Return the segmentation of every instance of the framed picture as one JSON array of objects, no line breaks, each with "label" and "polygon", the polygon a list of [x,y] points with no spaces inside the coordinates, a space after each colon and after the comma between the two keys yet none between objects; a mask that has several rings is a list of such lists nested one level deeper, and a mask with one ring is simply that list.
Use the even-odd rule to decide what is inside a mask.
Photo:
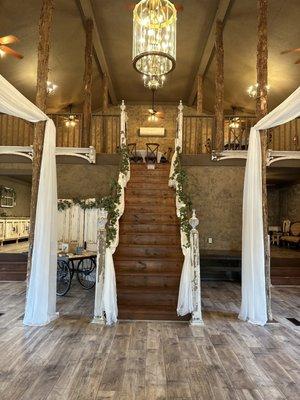
[{"label": "framed picture", "polygon": [[166,133],[166,132],[165,128],[161,127],[140,127],[139,130],[139,136],[142,137],[164,137]]}]

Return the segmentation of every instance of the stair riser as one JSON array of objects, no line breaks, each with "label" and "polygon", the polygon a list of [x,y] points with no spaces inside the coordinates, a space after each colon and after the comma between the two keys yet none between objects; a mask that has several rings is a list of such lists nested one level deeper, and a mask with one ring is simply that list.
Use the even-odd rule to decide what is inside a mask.
[{"label": "stair riser", "polygon": [[174,197],[165,198],[163,197],[142,197],[136,198],[138,197],[128,196],[126,193],[126,207],[130,207],[132,206],[139,207],[137,206],[148,207],[159,207],[161,206],[168,207],[168,211],[170,212],[170,210],[174,211],[176,206]]},{"label": "stair riser", "polygon": [[139,190],[141,193],[141,190],[160,190],[164,191],[168,189],[168,185],[166,181],[166,183],[157,182],[149,182],[145,177],[145,181],[143,182],[129,182],[127,187],[131,190]]},{"label": "stair riser", "polygon": [[133,310],[125,310],[121,309],[120,311],[119,309],[118,319],[123,320],[152,320],[173,321],[179,320],[175,310],[173,313],[168,312],[160,314],[157,312],[137,312]]},{"label": "stair riser", "polygon": [[115,268],[116,272],[121,274],[124,273],[129,273],[131,272],[135,274],[139,273],[147,275],[147,274],[160,273],[172,273],[181,274],[182,267],[183,263],[183,259],[182,257],[177,260],[164,260],[166,259],[160,260],[159,259],[153,260],[143,260],[139,261],[133,260],[123,260],[116,258],[114,259],[115,263]]},{"label": "stair riser", "polygon": [[153,293],[135,293],[122,291],[118,291],[118,303],[122,305],[122,308],[130,309],[130,305],[135,306],[137,305],[142,306],[142,305],[149,306],[153,305],[154,306],[174,306],[174,310],[176,310],[178,297],[178,292],[168,293],[165,291],[158,293],[154,291]]},{"label": "stair riser", "polygon": [[175,248],[169,247],[162,247],[154,246],[156,247],[144,246],[140,246],[142,247],[135,246],[119,245],[116,251],[116,255],[119,259],[122,257],[127,258],[133,257],[150,258],[154,257],[155,258],[167,258],[176,259],[182,257],[182,253],[180,248],[176,246]]},{"label": "stair riser", "polygon": [[173,225],[160,225],[142,224],[122,223],[120,227],[120,238],[121,240],[122,236],[128,233],[133,233],[137,235],[139,234],[143,234],[147,233],[151,234],[155,233],[159,235],[164,233],[169,234],[175,234],[179,235],[180,230],[179,225],[178,223]]},{"label": "stair riser", "polygon": [[176,215],[170,215],[145,213],[137,214],[138,213],[128,215],[126,212],[122,217],[121,222],[131,223],[146,224],[173,224],[177,226],[178,226],[178,219]]},{"label": "stair riser", "polygon": [[158,275],[154,276],[146,276],[140,275],[142,276],[134,275],[136,276],[130,275],[117,275],[117,286],[118,290],[122,289],[122,288],[126,289],[126,287],[140,287],[144,286],[151,287],[160,287],[162,290],[171,288],[175,290],[178,290],[180,282],[180,275],[176,276],[169,276],[167,277]]},{"label": "stair riser", "polygon": [[170,198],[174,199],[175,195],[175,191],[171,189],[166,189],[162,190],[160,189],[152,188],[148,190],[145,189],[141,191],[140,189],[135,189],[133,188],[131,189],[127,187],[125,192],[126,194],[126,199],[131,197],[135,197],[137,201],[138,200],[144,198],[161,198]]},{"label": "stair riser", "polygon": [[120,240],[119,245],[127,244],[152,245],[176,245],[180,246],[180,240],[178,236],[179,235],[169,235],[165,234],[163,235],[135,234],[124,234],[120,236]]}]

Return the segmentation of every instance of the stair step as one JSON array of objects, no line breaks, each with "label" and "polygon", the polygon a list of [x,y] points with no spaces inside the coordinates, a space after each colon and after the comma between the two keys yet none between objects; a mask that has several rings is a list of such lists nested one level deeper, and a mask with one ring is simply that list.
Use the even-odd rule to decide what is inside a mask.
[{"label": "stair step", "polygon": [[129,233],[133,233],[137,235],[146,233],[151,234],[158,234],[158,235],[163,233],[168,234],[175,234],[179,235],[180,231],[179,222],[177,219],[177,224],[166,224],[168,223],[156,225],[151,223],[145,224],[135,223],[122,221],[120,225],[120,240],[122,239],[122,235]]},{"label": "stair step", "polygon": [[128,244],[151,245],[176,245],[180,248],[180,238],[177,231],[176,234],[169,234],[165,233],[161,234],[152,233],[154,234],[144,233],[138,233],[140,234],[132,233],[123,233],[120,237],[119,246],[124,244]]},{"label": "stair step", "polygon": [[177,274],[181,274],[182,267],[183,263],[183,257],[179,257],[175,260],[165,259],[149,259],[143,258],[141,261],[140,257],[136,258],[132,257],[129,259],[119,259],[114,257],[115,268],[117,275],[126,273],[141,274],[166,273],[170,274],[172,273]]},{"label": "stair step", "polygon": [[127,273],[128,274],[123,273],[118,273],[116,281],[117,283],[117,289],[118,293],[124,289],[132,287],[142,288],[146,286],[149,288],[156,287],[154,288],[159,288],[163,291],[167,289],[173,288],[176,292],[178,290],[180,282],[180,274],[167,274],[163,273],[153,274],[143,274],[139,273],[137,274]]},{"label": "stair step", "polygon": [[121,222],[132,223],[155,224],[173,224],[177,226],[178,226],[178,220],[174,210],[174,215],[167,215],[159,213],[132,213],[128,214],[127,209],[121,219]]},{"label": "stair step", "polygon": [[118,291],[118,304],[124,308],[128,308],[136,305],[145,306],[157,306],[161,305],[163,309],[166,306],[172,306],[176,309],[178,297],[178,293],[179,287],[177,290],[164,288],[165,289],[154,287],[140,287],[133,287],[121,288]]},{"label": "stair step", "polygon": [[146,179],[142,182],[137,182],[129,181],[127,188],[130,189],[139,189],[140,191],[145,189],[148,190],[165,190],[169,188],[168,185],[168,181],[164,182],[158,181],[160,182],[152,182],[148,181],[148,179],[144,178]]},{"label": "stair step", "polygon": [[132,205],[128,204],[126,208],[126,214],[141,213],[154,213],[168,215],[175,215],[175,203],[173,207],[157,204],[147,205],[142,204],[138,205]]},{"label": "stair step", "polygon": [[159,206],[163,206],[168,207],[168,210],[174,212],[175,208],[175,199],[174,195],[172,196],[167,197],[161,196],[140,196],[140,197],[129,195],[126,192],[126,205],[127,207],[134,206],[138,207],[141,206],[145,206],[150,207],[155,206],[155,207]]},{"label": "stair step", "polygon": [[158,189],[154,187],[150,189],[145,189],[141,190],[138,188],[130,188],[128,185],[126,188],[126,199],[129,198],[136,197],[138,201],[139,200],[143,198],[157,198],[155,197],[162,198],[175,198],[175,192],[173,189],[169,188],[162,189]]},{"label": "stair step", "polygon": [[181,248],[177,245],[168,246],[164,245],[146,245],[148,246],[140,245],[136,245],[120,244],[116,250],[115,257],[121,259],[130,259],[131,257],[152,258],[164,258],[177,259],[178,257],[182,257],[182,252]]},{"label": "stair step", "polygon": [[169,320],[174,321],[172,320],[178,321],[183,320],[183,321],[191,319],[190,315],[182,317],[178,317],[176,311],[176,307],[172,306],[164,306],[163,308],[159,306],[142,306],[136,305],[129,308],[123,307],[124,306],[119,307],[118,314],[118,319],[131,320]]}]

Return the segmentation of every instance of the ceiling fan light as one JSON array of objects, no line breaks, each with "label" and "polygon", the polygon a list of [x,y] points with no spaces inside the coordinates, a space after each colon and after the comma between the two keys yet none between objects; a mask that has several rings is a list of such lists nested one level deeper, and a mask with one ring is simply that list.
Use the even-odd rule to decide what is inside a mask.
[{"label": "ceiling fan light", "polygon": [[1,49],[0,50],[0,57],[3,58],[4,57],[6,53]]}]

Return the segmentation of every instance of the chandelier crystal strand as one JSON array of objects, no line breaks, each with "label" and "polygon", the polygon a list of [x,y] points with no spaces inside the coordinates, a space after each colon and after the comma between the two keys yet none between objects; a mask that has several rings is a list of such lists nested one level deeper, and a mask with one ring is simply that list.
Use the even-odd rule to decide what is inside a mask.
[{"label": "chandelier crystal strand", "polygon": [[142,0],[135,6],[133,14],[133,64],[135,69],[140,73],[144,75],[145,86],[151,89],[161,87],[165,81],[165,76],[175,68],[176,60],[176,27],[177,13],[173,4],[168,0]]}]

